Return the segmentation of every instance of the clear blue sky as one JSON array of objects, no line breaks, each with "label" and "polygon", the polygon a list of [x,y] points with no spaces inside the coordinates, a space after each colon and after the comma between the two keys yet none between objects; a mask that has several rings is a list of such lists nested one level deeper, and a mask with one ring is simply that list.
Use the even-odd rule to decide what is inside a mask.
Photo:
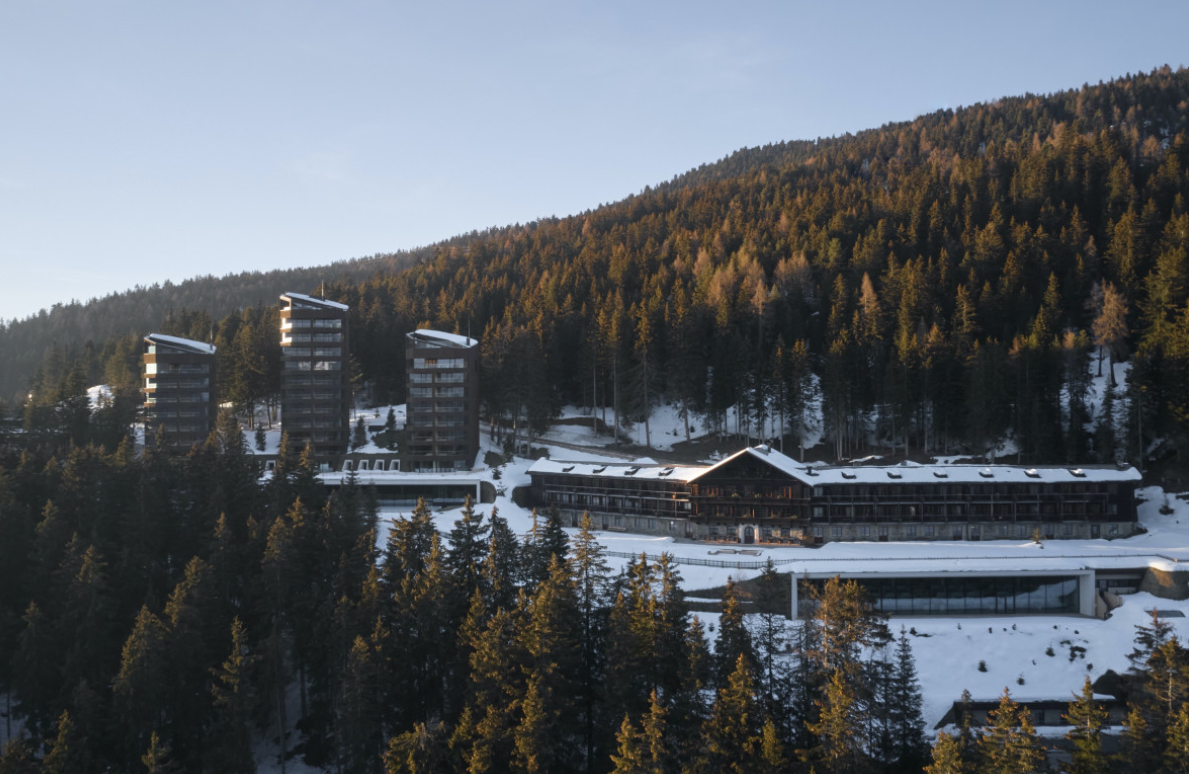
[{"label": "clear blue sky", "polygon": [[761,2],[498,2],[110,1],[0,0],[0,320],[24,317],[52,304],[189,276],[322,263],[423,245],[466,231],[594,208],[745,146],[839,134],[1006,95],[1049,92],[1168,64],[1189,66],[1189,3],[1183,2]]}]

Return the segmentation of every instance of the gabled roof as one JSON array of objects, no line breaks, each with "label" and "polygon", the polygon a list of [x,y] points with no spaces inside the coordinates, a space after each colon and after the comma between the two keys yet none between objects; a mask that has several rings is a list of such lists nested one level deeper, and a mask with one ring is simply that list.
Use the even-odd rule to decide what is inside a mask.
[{"label": "gabled roof", "polygon": [[198,354],[213,354],[217,351],[215,345],[179,337],[158,333],[154,333],[144,336],[145,341],[158,345],[163,345]]},{"label": "gabled roof", "polygon": [[326,308],[344,311],[349,310],[349,306],[341,303],[298,293],[285,293],[280,296],[280,300],[292,302],[296,301]]},{"label": "gabled roof", "polygon": [[429,329],[420,329],[407,334],[412,338],[421,338],[436,341],[451,346],[466,348],[477,346],[478,342],[477,340],[466,336]]},{"label": "gabled roof", "polygon": [[755,447],[747,447],[710,467],[703,468],[701,472],[691,478],[692,480],[711,473],[727,465],[744,456],[750,456],[769,465],[779,471],[808,484],[812,484],[814,479],[806,477],[807,466],[766,445],[760,445]]}]

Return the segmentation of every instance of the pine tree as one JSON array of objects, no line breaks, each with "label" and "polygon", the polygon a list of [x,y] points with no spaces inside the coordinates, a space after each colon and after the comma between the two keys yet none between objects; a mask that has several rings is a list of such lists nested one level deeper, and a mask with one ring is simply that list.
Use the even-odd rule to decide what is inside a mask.
[{"label": "pine tree", "polygon": [[1006,688],[997,709],[988,712],[988,729],[978,740],[978,748],[981,761],[981,770],[990,774],[1033,774],[1045,760],[1045,755],[1035,732],[1028,709],[1016,704]]},{"label": "pine tree", "polygon": [[1069,712],[1062,717],[1072,726],[1065,738],[1073,742],[1074,748],[1069,774],[1107,774],[1108,764],[1102,749],[1101,732],[1107,721],[1108,713],[1094,700],[1094,692],[1090,680],[1086,676],[1081,694],[1069,706]]},{"label": "pine tree", "polygon": [[964,746],[959,738],[939,731],[932,752],[932,762],[924,768],[925,774],[972,774],[973,770],[964,757]]},{"label": "pine tree", "polygon": [[7,740],[0,752],[0,774],[37,774],[39,768],[36,763],[34,755],[33,747],[24,735],[19,735]]},{"label": "pine tree", "polygon": [[384,769],[385,774],[433,774],[447,770],[447,753],[445,748],[444,727],[441,723],[432,724],[416,723],[411,730],[391,738],[383,757]]},{"label": "pine tree", "polygon": [[611,774],[647,774],[648,768],[642,735],[635,727],[629,717],[625,715],[621,724],[616,738],[618,753],[611,756],[614,767]]},{"label": "pine tree", "polygon": [[872,767],[868,754],[868,724],[862,714],[862,707],[858,700],[855,688],[847,678],[845,668],[838,668],[830,675],[821,698],[816,701],[819,711],[818,721],[808,724],[809,730],[816,736],[817,744],[812,753],[813,759],[820,762],[822,771],[834,774],[865,771]]},{"label": "pine tree", "polygon": [[460,519],[455,522],[453,528],[447,536],[449,547],[446,552],[445,565],[451,574],[464,605],[468,603],[470,597],[479,584],[482,564],[486,552],[489,527],[483,523],[483,516],[475,512],[469,493],[465,500]]},{"label": "pine tree", "polygon": [[751,667],[744,655],[740,654],[728,679],[717,692],[715,702],[703,730],[705,749],[703,753],[706,771],[745,774],[761,768],[761,711],[754,701],[754,686],[751,676]]},{"label": "pine tree", "polygon": [[172,760],[172,751],[169,745],[163,742],[156,731],[153,731],[150,736],[148,748],[142,756],[141,761],[145,768],[147,774],[180,774],[182,767]]},{"label": "pine tree", "polygon": [[256,770],[252,751],[249,725],[259,700],[254,685],[254,672],[260,657],[251,653],[246,628],[237,616],[231,624],[231,650],[227,658],[218,669],[210,669],[212,680],[210,689],[215,709],[215,718],[206,747],[206,761],[209,769],[236,774],[250,774]]},{"label": "pine tree", "polygon": [[1169,727],[1167,738],[1168,742],[1164,752],[1163,760],[1164,766],[1162,770],[1168,774],[1189,774],[1189,707],[1183,703]]},{"label": "pine tree", "polygon": [[732,579],[728,578],[726,588],[724,592],[718,637],[715,644],[716,684],[721,687],[726,686],[741,657],[748,669],[755,673],[756,657],[751,635],[745,624],[738,590]]},{"label": "pine tree", "polygon": [[165,624],[143,605],[124,645],[120,669],[113,682],[114,706],[129,732],[132,748],[129,753],[145,749],[145,734],[162,723],[168,709],[168,697],[171,681],[168,647],[168,630]]},{"label": "pine tree", "polygon": [[765,711],[770,717],[780,718],[780,726],[784,728],[787,724],[784,718],[789,701],[787,694],[787,683],[779,676],[778,655],[784,652],[787,639],[785,611],[787,596],[784,591],[788,583],[780,578],[770,556],[763,571],[756,583],[757,587],[755,603],[758,623],[756,648],[758,653],[760,680],[760,693]]},{"label": "pine tree", "polygon": [[59,718],[56,738],[43,760],[41,770],[42,774],[81,774],[90,770],[91,764],[68,711],[64,710]]},{"label": "pine tree", "polygon": [[578,699],[583,722],[586,769],[590,769],[593,763],[595,742],[595,728],[600,707],[598,699],[601,694],[605,655],[605,618],[603,610],[607,600],[609,572],[604,555],[605,550],[594,535],[589,513],[584,513],[579,532],[574,538],[572,566],[580,620],[579,639],[582,653],[578,692]]},{"label": "pine tree", "polygon": [[924,721],[922,715],[923,701],[911,646],[905,630],[903,626],[897,641],[895,666],[892,675],[893,712],[890,724],[893,730],[895,758],[898,762],[895,768],[903,772],[917,771],[923,766],[927,757],[927,749],[924,737]]}]

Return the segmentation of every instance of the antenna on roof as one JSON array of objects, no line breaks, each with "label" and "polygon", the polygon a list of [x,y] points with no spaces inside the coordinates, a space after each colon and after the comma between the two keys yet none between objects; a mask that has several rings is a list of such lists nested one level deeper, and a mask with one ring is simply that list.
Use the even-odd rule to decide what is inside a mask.
[{"label": "antenna on roof", "polygon": [[321,281],[320,292],[320,298],[325,299],[325,284],[324,279]]}]

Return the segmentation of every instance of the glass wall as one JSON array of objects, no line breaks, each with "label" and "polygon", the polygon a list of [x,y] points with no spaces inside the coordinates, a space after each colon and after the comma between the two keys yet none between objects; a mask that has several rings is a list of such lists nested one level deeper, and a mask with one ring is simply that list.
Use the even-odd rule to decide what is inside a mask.
[{"label": "glass wall", "polygon": [[[1078,613],[1078,579],[1070,576],[1051,577],[946,577],[857,579],[866,589],[876,609],[883,613],[899,615],[996,615]],[[806,582],[820,587],[824,580],[801,580],[798,597],[803,608],[809,597]],[[802,609],[798,614],[805,615],[809,612]]]}]

